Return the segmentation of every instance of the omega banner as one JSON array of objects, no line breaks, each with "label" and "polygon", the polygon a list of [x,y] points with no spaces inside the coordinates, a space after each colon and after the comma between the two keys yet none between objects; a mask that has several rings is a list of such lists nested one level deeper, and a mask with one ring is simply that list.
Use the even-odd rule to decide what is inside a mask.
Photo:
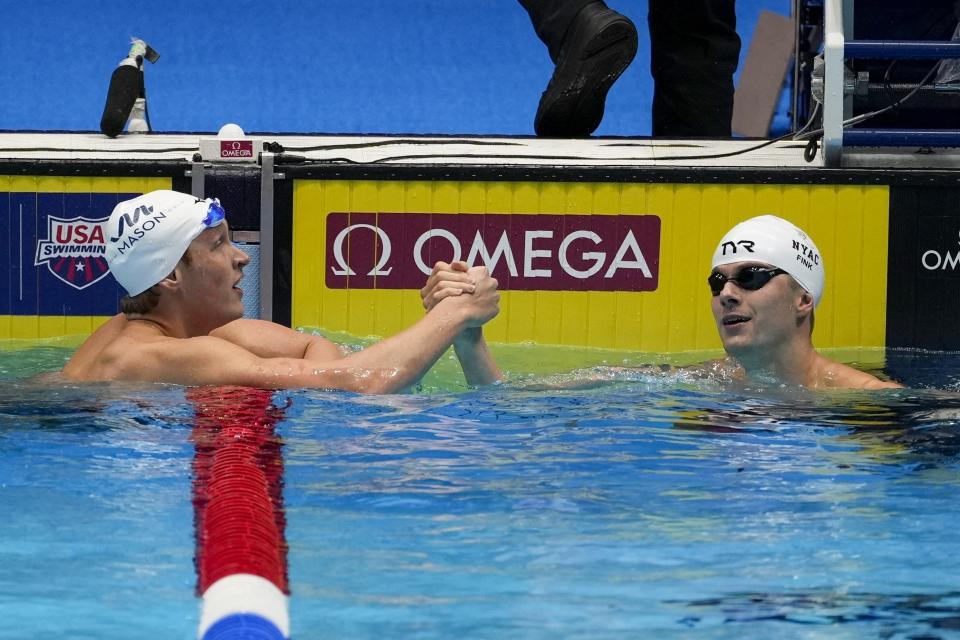
[{"label": "omega banner", "polygon": [[721,349],[711,310],[711,296],[706,281],[716,244],[735,222],[768,212],[792,220],[808,231],[817,243],[828,274],[825,294],[817,312],[815,342],[818,347],[871,347],[884,345],[889,188],[857,185],[760,185],[491,182],[294,180],[291,313],[293,326],[345,332],[359,336],[387,336],[398,332],[422,318],[424,311],[418,294],[435,262],[458,260],[487,267],[500,283],[501,313],[483,329],[488,340],[620,349],[659,353]]},{"label": "omega banner", "polygon": [[660,218],[654,215],[623,215],[619,216],[491,214],[481,216],[456,214],[396,213],[373,214],[334,212],[326,216],[326,284],[329,288],[380,289],[420,289],[435,263],[463,260],[472,265],[485,265],[499,281],[501,290],[600,291],[651,291],[657,288],[659,268]]}]

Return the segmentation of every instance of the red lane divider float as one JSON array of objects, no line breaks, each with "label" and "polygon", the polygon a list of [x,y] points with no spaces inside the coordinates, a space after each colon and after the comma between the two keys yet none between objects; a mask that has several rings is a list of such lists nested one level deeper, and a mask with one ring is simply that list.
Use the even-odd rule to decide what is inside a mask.
[{"label": "red lane divider float", "polygon": [[289,637],[288,581],[286,555],[285,520],[282,498],[283,465],[280,441],[274,433],[275,424],[283,418],[283,410],[272,405],[272,392],[247,388],[192,388],[187,394],[196,410],[193,438],[195,446],[193,496],[195,518],[197,593],[203,599],[198,637],[202,640],[225,640],[244,639],[283,640]]}]

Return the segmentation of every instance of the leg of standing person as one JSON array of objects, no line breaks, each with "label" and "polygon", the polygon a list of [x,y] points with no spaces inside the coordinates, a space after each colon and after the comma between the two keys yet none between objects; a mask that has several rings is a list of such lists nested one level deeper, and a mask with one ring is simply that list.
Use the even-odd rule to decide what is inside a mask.
[{"label": "leg of standing person", "polygon": [[547,46],[556,68],[540,101],[534,125],[537,135],[548,137],[587,137],[596,129],[602,120],[606,96],[612,85],[634,58],[637,48],[637,31],[633,23],[626,17],[608,8],[603,2],[595,0],[518,0],[528,13],[538,36]]},{"label": "leg of standing person", "polygon": [[652,113],[654,136],[719,138],[730,137],[734,90],[733,75],[737,67],[740,49],[740,40],[736,32],[735,0],[649,0],[649,27],[651,46],[651,72],[654,78],[655,92]]}]

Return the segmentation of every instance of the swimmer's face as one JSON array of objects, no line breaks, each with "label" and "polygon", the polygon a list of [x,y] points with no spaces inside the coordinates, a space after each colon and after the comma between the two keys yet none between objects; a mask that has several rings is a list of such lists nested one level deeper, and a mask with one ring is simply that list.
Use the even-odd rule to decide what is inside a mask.
[{"label": "swimmer's face", "polygon": [[213,329],[243,316],[242,291],[239,286],[243,268],[250,260],[249,256],[232,243],[229,226],[225,223],[205,230],[191,244],[188,250],[191,264],[182,270],[183,284],[191,305],[189,313],[198,323]]},{"label": "swimmer's face", "polygon": [[787,273],[781,273],[769,264],[754,262],[740,262],[716,267],[712,273],[715,285],[720,287],[718,294],[712,297],[711,307],[722,343],[727,353],[735,357],[757,355],[763,350],[771,350],[781,347],[804,333],[797,331],[805,308],[812,307],[812,299]]}]

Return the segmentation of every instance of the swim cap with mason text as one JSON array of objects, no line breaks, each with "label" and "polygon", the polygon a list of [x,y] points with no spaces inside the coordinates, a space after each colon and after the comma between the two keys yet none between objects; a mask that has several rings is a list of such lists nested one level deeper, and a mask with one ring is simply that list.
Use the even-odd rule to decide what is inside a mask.
[{"label": "swim cap with mason text", "polygon": [[[168,276],[183,256],[191,242],[207,228],[223,223],[223,212],[218,200],[197,198],[191,195],[167,190],[157,190],[120,203],[115,207],[106,225],[106,259],[113,275],[131,296],[138,295]],[[210,215],[213,210],[218,210],[220,215]]]},{"label": "swim cap with mason text", "polygon": [[721,239],[713,255],[711,270],[721,265],[743,262],[757,262],[769,264],[784,270],[802,287],[814,297],[814,305],[818,305],[823,293],[825,276],[821,255],[813,240],[802,230],[791,222],[772,215],[761,215],[737,224]]}]

